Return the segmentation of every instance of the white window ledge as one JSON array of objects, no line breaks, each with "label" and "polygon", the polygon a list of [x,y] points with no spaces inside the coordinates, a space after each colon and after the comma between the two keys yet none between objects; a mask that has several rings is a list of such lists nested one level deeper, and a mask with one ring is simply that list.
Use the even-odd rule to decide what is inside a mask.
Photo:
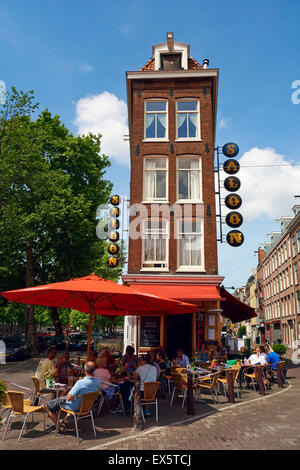
[{"label": "white window ledge", "polygon": [[178,200],[174,203],[179,204],[203,204],[203,201],[201,200],[183,199],[185,200]]},{"label": "white window ledge", "polygon": [[193,266],[195,267],[189,266],[185,266],[187,267],[181,267],[176,270],[176,272],[206,272],[204,268],[200,266]]},{"label": "white window ledge", "polygon": [[148,139],[143,139],[142,143],[143,142],[145,143],[150,142],[169,142],[169,139],[167,138],[150,138]]},{"label": "white window ledge", "polygon": [[179,138],[175,139],[175,142],[202,142],[202,139],[194,138]]},{"label": "white window ledge", "polygon": [[161,271],[168,272],[169,272],[169,268],[156,268],[152,267],[154,268],[150,267],[152,268],[141,268],[140,271],[158,271],[163,272]]},{"label": "white window ledge", "polygon": [[154,201],[150,200],[145,200],[147,201],[141,201],[141,204],[169,204],[169,201],[167,200],[152,200]]}]

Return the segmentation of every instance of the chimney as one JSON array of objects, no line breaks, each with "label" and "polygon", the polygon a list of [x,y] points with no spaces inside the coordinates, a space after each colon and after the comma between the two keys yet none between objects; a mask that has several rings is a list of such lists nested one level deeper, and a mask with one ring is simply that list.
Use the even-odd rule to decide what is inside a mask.
[{"label": "chimney", "polygon": [[168,49],[170,53],[174,52],[174,33],[172,32],[167,32],[167,41]]},{"label": "chimney", "polygon": [[209,60],[208,59],[204,59],[203,62],[203,68],[206,69],[207,69],[207,68],[209,64]]}]

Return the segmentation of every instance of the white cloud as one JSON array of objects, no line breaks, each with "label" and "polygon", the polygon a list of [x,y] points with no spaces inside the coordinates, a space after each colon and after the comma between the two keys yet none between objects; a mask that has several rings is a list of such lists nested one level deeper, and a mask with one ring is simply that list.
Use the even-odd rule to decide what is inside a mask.
[{"label": "white cloud", "polygon": [[79,65],[79,72],[84,73],[88,73],[93,71],[94,70],[92,66],[86,63],[84,63]]},{"label": "white cloud", "polygon": [[[278,218],[285,215],[292,215],[291,210],[292,206],[295,202],[294,195],[299,194],[300,184],[300,166],[294,166],[287,160],[285,156],[279,154],[272,148],[258,149],[260,148],[252,148],[241,157],[239,161],[241,167],[239,172],[236,176],[241,180],[241,187],[238,193],[242,196],[243,204],[239,210],[244,217],[245,221],[261,217]],[[229,193],[224,190],[222,196],[224,197]],[[222,179],[228,176],[222,172]]]},{"label": "white cloud", "polygon": [[127,123],[127,106],[125,102],[113,94],[106,91],[97,95],[89,95],[79,100],[76,104],[76,116],[74,124],[78,126],[78,134],[99,133],[102,135],[102,140],[101,151],[110,157],[118,163],[122,165],[129,165],[129,143],[123,141],[123,136],[129,134]]},{"label": "white cloud", "polygon": [[229,127],[229,124],[231,120],[231,118],[224,118],[220,120],[219,125],[219,129],[225,129]]}]

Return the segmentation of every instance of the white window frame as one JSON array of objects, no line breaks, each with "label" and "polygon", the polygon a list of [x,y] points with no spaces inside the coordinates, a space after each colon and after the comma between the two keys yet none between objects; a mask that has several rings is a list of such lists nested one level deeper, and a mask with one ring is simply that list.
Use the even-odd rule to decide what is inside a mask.
[{"label": "white window frame", "polygon": [[[169,220],[168,220],[164,218],[161,219],[157,218],[145,218],[142,222],[142,242],[141,265],[141,271],[156,271],[163,272],[161,271],[168,272],[169,270],[169,245],[170,229]],[[166,242],[166,257],[165,266],[160,268],[158,267],[150,266],[148,267],[144,265],[151,264],[158,264],[160,263],[154,260],[150,261],[145,261],[145,223],[146,223],[151,220],[156,221],[164,221],[166,224],[166,231],[167,237],[165,238]],[[162,261],[161,264],[163,263]]]},{"label": "white window frame", "polygon": [[[163,155],[149,155],[151,156],[146,155],[143,159],[143,199],[142,203],[168,203],[169,193],[169,159],[167,156]],[[146,180],[145,175],[147,171],[166,171],[166,197],[162,198],[146,199],[146,190],[145,192],[146,186]],[[156,170],[146,169],[146,160],[150,160],[151,159],[156,159],[154,160],[162,159],[166,160],[166,169],[158,169]]]},{"label": "white window frame", "polygon": [[[175,123],[176,121],[176,137],[175,141],[202,141],[201,136],[201,129],[200,108],[200,99],[198,98],[189,98],[188,97],[184,98],[176,99],[175,108],[176,118]],[[198,136],[196,137],[179,137],[178,134],[178,114],[186,114],[184,113],[189,113],[193,114],[198,113],[198,118],[197,122],[198,128]],[[198,103],[198,107],[197,111],[178,111],[178,102],[192,102],[190,101],[195,101]]]},{"label": "white window frame", "polygon": [[[168,124],[168,99],[164,98],[150,98],[144,100],[144,142],[167,142],[169,141]],[[146,136],[146,115],[149,114],[156,114],[154,113],[161,114],[166,114],[166,136],[163,138],[158,138],[154,137],[148,138]],[[156,112],[151,111],[147,111],[147,103],[150,102],[165,102],[166,104],[166,111],[154,111]]]},{"label": "white window frame", "polygon": [[[179,224],[183,221],[181,220],[183,219],[179,218],[175,220],[175,235],[177,238],[177,268],[176,272],[205,272],[205,263],[204,240],[204,217],[201,221],[197,219],[198,224],[200,222],[201,224],[201,245],[200,249],[201,251],[202,265],[180,265],[180,239],[179,234],[181,233],[179,230]],[[188,218],[187,217],[186,221],[192,221],[192,219]]]},{"label": "white window frame", "polygon": [[[202,171],[202,158],[201,156],[189,155],[182,155],[176,157],[176,202],[179,203],[203,203],[203,190]],[[200,187],[200,198],[199,200],[195,199],[179,199],[179,171],[186,171],[183,169],[178,169],[179,161],[185,159],[192,160],[198,159],[199,161],[199,170],[185,170],[188,171],[198,171],[199,173]]]}]

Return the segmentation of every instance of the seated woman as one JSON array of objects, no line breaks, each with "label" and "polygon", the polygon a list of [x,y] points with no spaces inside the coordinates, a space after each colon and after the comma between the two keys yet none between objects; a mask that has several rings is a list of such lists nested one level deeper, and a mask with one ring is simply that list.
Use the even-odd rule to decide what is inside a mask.
[{"label": "seated woman", "polygon": [[217,350],[218,358],[219,362],[221,362],[226,363],[227,359],[227,351],[222,342],[220,340],[218,343]]},{"label": "seated woman", "polygon": [[114,367],[115,363],[115,359],[113,355],[110,352],[109,348],[104,346],[98,355],[98,357],[99,357],[104,354],[107,360],[107,366],[106,364],[107,369],[111,370],[112,371]]},{"label": "seated woman", "polygon": [[[141,382],[140,390],[141,394],[141,398],[145,397],[144,396],[144,383],[149,382],[156,382],[157,380],[157,370],[155,366],[151,365],[150,360],[150,355],[148,354],[143,354],[139,359],[139,365],[135,372],[134,373],[135,378],[140,380]],[[146,406],[145,409],[145,416],[150,416],[151,414],[148,406]]]},{"label": "seated woman", "polygon": [[200,354],[199,352],[199,357],[201,362],[205,362],[209,361],[209,354],[207,349],[204,343],[203,343],[201,347]]},{"label": "seated woman", "polygon": [[159,365],[160,369],[160,373],[157,380],[159,380],[161,384],[161,398],[164,399],[165,397],[165,384],[164,373],[166,370],[166,361],[164,353],[162,351],[158,351],[156,355],[156,363]]},{"label": "seated woman", "polygon": [[127,346],[125,353],[125,354],[122,358],[121,362],[122,366],[126,368],[127,370],[132,371],[136,369],[139,360],[137,356],[134,354],[135,352],[134,348],[131,346]]}]

